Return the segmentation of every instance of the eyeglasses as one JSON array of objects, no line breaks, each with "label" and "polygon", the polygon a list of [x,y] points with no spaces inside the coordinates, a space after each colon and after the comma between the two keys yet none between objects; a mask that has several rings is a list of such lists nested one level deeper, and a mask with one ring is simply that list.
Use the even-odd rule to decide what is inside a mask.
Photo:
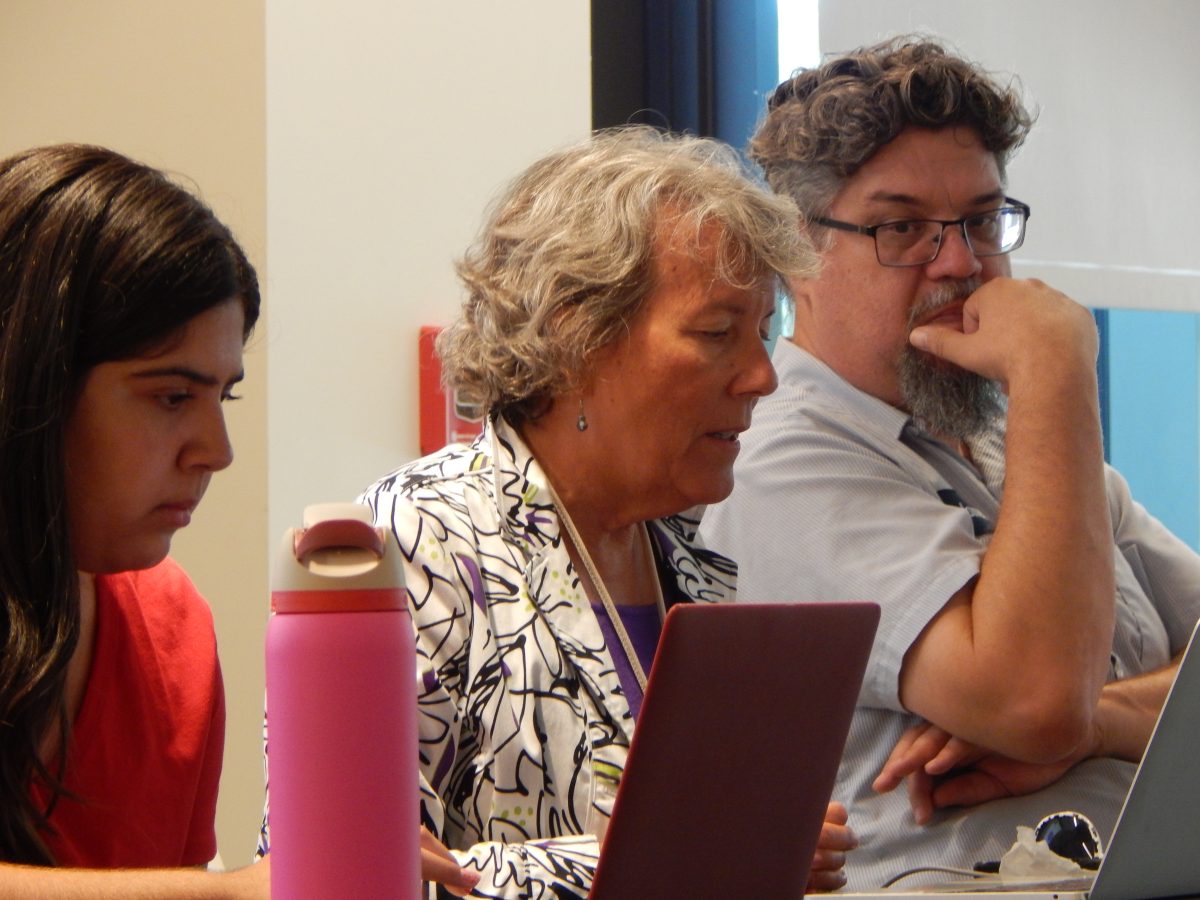
[{"label": "eyeglasses", "polygon": [[824,217],[813,217],[813,223],[826,227],[869,236],[874,239],[877,259],[880,264],[891,267],[923,266],[935,260],[944,242],[945,228],[953,226],[960,227],[966,245],[976,257],[1003,255],[1021,247],[1025,234],[1025,226],[1031,212],[1029,205],[1005,196],[1006,206],[952,220],[914,219],[887,222],[874,226],[863,226]]},{"label": "eyeglasses", "polygon": [[1086,816],[1075,812],[1060,812],[1045,817],[1037,825],[1034,831],[1035,839],[1046,843],[1049,848],[1058,855],[1072,860],[1083,868],[1092,869],[1098,868],[1102,855],[1100,838],[1094,826]]}]

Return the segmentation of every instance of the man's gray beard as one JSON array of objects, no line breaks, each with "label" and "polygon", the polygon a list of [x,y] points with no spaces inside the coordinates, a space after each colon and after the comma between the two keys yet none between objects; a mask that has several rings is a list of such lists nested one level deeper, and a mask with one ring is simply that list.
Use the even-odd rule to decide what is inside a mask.
[{"label": "man's gray beard", "polygon": [[[932,434],[962,440],[975,436],[1004,415],[1005,405],[1002,392],[996,382],[935,357],[906,344],[897,363],[901,395],[909,412],[918,423]],[[909,331],[924,316],[958,300],[964,299],[981,285],[977,278],[941,286],[909,312]]]}]

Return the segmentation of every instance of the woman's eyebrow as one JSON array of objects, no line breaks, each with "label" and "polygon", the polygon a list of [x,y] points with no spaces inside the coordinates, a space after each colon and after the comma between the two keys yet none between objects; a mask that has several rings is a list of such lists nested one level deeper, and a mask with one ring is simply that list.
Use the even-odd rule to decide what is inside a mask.
[{"label": "woman's eyebrow", "polygon": [[[216,377],[185,366],[167,366],[140,370],[134,373],[135,378],[178,377],[207,386],[218,386],[222,382]],[[225,384],[234,384],[244,380],[244,370],[240,370],[234,377]]]}]

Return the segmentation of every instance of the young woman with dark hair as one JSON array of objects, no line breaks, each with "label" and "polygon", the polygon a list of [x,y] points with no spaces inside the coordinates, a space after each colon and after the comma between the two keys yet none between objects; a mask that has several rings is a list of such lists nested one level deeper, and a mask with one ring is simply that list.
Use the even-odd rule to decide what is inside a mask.
[{"label": "young woman with dark hair", "polygon": [[254,270],[228,230],[203,203],[159,172],[100,147],[62,145],[25,151],[0,162],[0,895],[7,897],[265,897],[269,891],[266,865],[217,875],[201,869],[216,853],[214,818],[224,732],[224,699],[210,611],[182,570],[166,558],[174,532],[187,524],[211,477],[233,460],[221,407],[242,377],[242,348],[258,317],[260,297]]}]

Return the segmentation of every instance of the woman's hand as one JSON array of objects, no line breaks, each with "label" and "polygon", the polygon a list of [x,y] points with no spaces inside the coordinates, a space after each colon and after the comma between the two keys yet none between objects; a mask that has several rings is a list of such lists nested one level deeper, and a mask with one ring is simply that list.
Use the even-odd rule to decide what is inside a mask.
[{"label": "woman's hand", "polygon": [[430,832],[422,825],[420,839],[422,880],[428,882],[436,882],[456,896],[464,896],[470,893],[479,880],[480,874],[461,867],[447,848]]},{"label": "woman's hand", "polygon": [[846,852],[858,846],[857,838],[847,824],[848,814],[842,803],[832,802],[828,807],[810,872],[806,892],[831,891],[841,888],[846,882],[845,868]]}]

